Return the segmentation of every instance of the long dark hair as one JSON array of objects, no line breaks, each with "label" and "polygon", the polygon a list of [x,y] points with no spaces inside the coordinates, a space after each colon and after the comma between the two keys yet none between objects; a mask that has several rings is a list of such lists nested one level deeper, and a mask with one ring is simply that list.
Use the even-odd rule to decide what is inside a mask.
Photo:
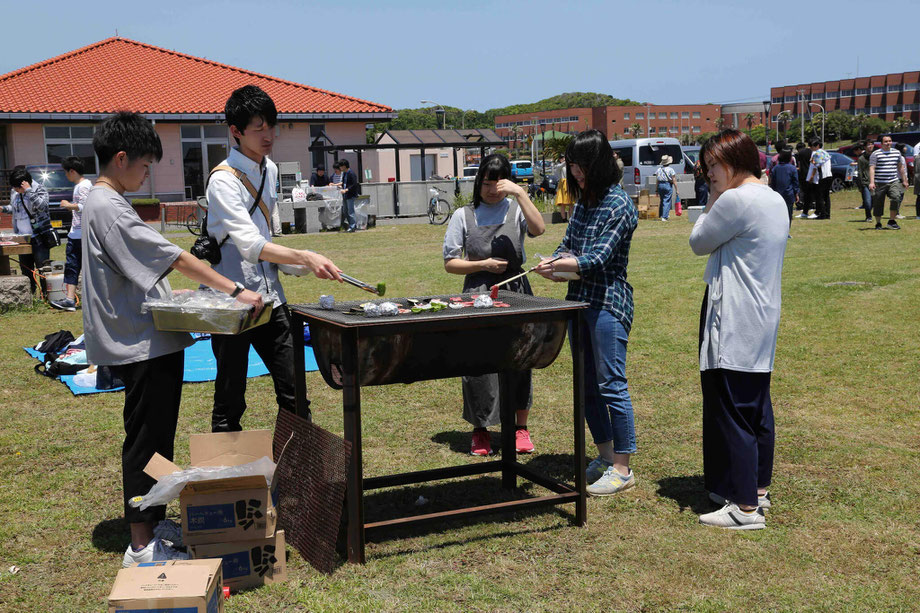
[{"label": "long dark hair", "polygon": [[475,208],[479,206],[481,202],[481,194],[482,184],[484,180],[495,181],[503,179],[511,179],[512,172],[509,160],[504,156],[500,154],[492,154],[482,159],[474,182],[472,203]]},{"label": "long dark hair", "polygon": [[[620,182],[622,172],[615,162],[609,142],[599,130],[589,130],[578,134],[568,146],[565,153],[567,178],[567,188],[577,201],[584,203],[588,207],[596,206],[609,189]],[[585,175],[585,186],[583,190],[572,178],[571,164],[577,164]]]}]

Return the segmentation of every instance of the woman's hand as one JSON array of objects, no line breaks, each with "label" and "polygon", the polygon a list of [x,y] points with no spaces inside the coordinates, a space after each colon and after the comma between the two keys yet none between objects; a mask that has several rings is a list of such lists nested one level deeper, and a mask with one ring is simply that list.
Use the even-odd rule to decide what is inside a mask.
[{"label": "woman's hand", "polygon": [[500,179],[496,185],[496,189],[505,196],[513,196],[516,198],[526,195],[526,193],[520,185],[508,179]]},{"label": "woman's hand", "polygon": [[480,262],[483,271],[494,273],[502,273],[506,271],[508,261],[500,258],[489,258]]},{"label": "woman's hand", "polygon": [[540,264],[535,268],[535,272],[547,279],[556,282],[564,282],[568,280],[555,276],[556,271],[560,272],[563,270],[558,266],[562,264],[563,268],[569,268],[572,264],[577,271],[577,263],[574,258],[566,258],[559,260],[552,258],[543,258]]}]

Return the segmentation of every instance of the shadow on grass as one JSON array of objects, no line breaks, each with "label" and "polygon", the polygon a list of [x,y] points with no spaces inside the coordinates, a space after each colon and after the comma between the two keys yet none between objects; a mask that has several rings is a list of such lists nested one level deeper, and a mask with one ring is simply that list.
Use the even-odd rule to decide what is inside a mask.
[{"label": "shadow on grass", "polygon": [[714,506],[709,499],[705,489],[702,475],[694,475],[690,476],[668,477],[658,480],[658,495],[672,499],[677,502],[682,512],[688,509],[697,515],[712,511]]},{"label": "shadow on grass", "polygon": [[123,553],[127,544],[131,540],[129,528],[124,518],[103,520],[94,527],[91,538],[93,546],[98,550],[111,553]]}]

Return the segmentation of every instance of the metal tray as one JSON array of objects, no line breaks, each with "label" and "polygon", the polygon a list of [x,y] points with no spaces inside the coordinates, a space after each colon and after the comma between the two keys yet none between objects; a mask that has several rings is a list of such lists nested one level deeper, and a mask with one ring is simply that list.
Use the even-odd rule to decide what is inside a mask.
[{"label": "metal tray", "polygon": [[155,327],[161,331],[188,332],[235,335],[268,322],[271,317],[273,304],[266,304],[257,318],[253,318],[253,310],[211,309],[178,306],[173,307],[165,306],[150,307]]}]

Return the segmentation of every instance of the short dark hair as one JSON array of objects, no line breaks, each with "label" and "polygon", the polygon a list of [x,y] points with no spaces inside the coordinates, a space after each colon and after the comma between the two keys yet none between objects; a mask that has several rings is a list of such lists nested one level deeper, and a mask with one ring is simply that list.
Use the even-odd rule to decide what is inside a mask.
[{"label": "short dark hair", "polygon": [[11,187],[15,188],[19,188],[23,181],[32,182],[32,176],[25,168],[25,166],[19,165],[12,169],[9,176],[9,182]]},{"label": "short dark hair", "polygon": [[338,166],[341,168],[349,169],[350,168],[350,164],[349,163],[346,159],[342,159],[341,161],[340,159]]},{"label": "short dark hair", "polygon": [[759,179],[761,176],[760,155],[754,142],[747,134],[735,129],[727,129],[721,131],[708,140],[701,148],[699,156],[704,177],[708,175],[709,168],[706,158],[707,154],[717,161],[730,169],[733,174],[740,172],[749,173]]},{"label": "short dark hair", "polygon": [[792,148],[783,148],[779,153],[777,159],[778,163],[782,164],[791,163],[792,159]]},{"label": "short dark hair", "polygon": [[775,150],[779,153],[780,152],[787,147],[787,142],[785,139],[781,138],[774,143]]},{"label": "short dark hair", "polygon": [[803,142],[799,141],[796,146],[796,151],[806,148],[806,144]]},{"label": "short dark hair", "polygon": [[808,146],[811,147],[816,147],[816,146],[820,148],[822,145],[822,143],[820,139],[816,137],[813,137],[808,140]]},{"label": "short dark hair", "polygon": [[597,130],[587,130],[577,135],[568,146],[565,153],[567,177],[571,177],[570,168],[572,164],[577,164],[585,174],[585,186],[583,190],[575,181],[567,180],[567,189],[577,201],[582,201],[586,207],[595,207],[611,187],[619,183],[622,174],[612,155],[612,150],[609,143],[603,134]]},{"label": "short dark hair", "polygon": [[318,164],[320,165],[317,165],[315,170],[318,171],[325,171],[325,166],[322,164]]},{"label": "short dark hair", "polygon": [[863,150],[865,149],[865,142],[863,141],[859,141],[855,143],[854,143],[851,148],[852,151]]},{"label": "short dark hair", "polygon": [[482,160],[478,169],[474,182],[472,198],[472,203],[475,208],[479,206],[481,202],[481,196],[482,184],[485,180],[494,181],[505,179],[511,179],[512,172],[510,163],[507,157],[500,154],[490,154]]},{"label": "short dark hair", "polygon": [[[277,109],[271,97],[262,89],[254,85],[247,85],[233,91],[225,104],[224,113],[228,126],[234,126],[243,133],[254,118],[259,117],[269,126],[274,127],[277,123]],[[239,140],[235,139],[239,145]]]},{"label": "short dark hair", "polygon": [[129,160],[135,160],[146,155],[153,155],[158,163],[162,158],[162,147],[160,139],[151,123],[139,114],[127,111],[120,111],[102,121],[96,128],[93,140],[93,146],[101,167],[105,167],[120,150],[126,152]]},{"label": "short dark hair", "polygon": [[85,171],[85,165],[82,158],[75,156],[68,156],[62,160],[61,164],[64,170],[67,171],[73,170],[78,174],[82,176]]}]

